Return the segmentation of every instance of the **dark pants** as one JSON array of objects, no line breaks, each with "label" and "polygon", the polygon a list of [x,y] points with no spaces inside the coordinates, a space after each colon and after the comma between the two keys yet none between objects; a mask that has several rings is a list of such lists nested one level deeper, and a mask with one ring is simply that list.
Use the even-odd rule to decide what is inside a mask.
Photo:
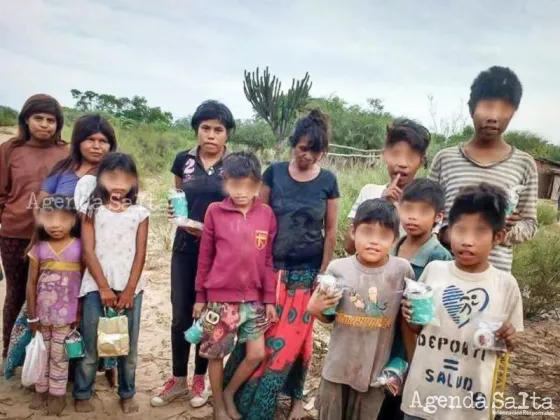
[{"label": "dark pants", "polygon": [[3,310],[3,350],[2,355],[4,359],[7,355],[10,339],[10,337],[13,327],[26,298],[26,285],[27,281],[29,264],[25,252],[30,242],[29,240],[23,239],[0,237],[0,251],[6,279],[6,293]]},{"label": "dark pants", "polygon": [[[171,293],[172,313],[171,336],[173,368],[173,376],[178,377],[186,377],[188,373],[188,363],[191,345],[185,340],[184,333],[187,329],[191,327],[193,320],[192,314],[196,298],[195,287],[198,259],[198,253],[191,253],[173,252],[171,263]],[[206,374],[208,364],[208,360],[199,356],[200,346],[196,346],[195,363],[195,375],[202,375]]]},{"label": "dark pants", "polygon": [[379,413],[376,420],[403,420],[404,414],[401,410],[402,399],[402,395],[393,396],[393,395],[387,393],[384,400]]}]

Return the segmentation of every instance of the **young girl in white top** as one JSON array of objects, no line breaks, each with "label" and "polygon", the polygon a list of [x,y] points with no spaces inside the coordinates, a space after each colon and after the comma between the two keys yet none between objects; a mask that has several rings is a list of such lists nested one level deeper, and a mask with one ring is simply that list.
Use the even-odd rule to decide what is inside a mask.
[{"label": "young girl in white top", "polygon": [[146,283],[141,276],[145,261],[147,243],[149,211],[144,207],[136,204],[138,191],[138,175],[135,163],[130,156],[119,153],[111,153],[103,160],[98,169],[97,185],[90,198],[82,230],[84,258],[87,267],[80,290],[84,307],[81,327],[84,339],[85,357],[77,362],[74,392],[77,412],[91,412],[94,408],[91,401],[98,362],[97,343],[97,330],[99,318],[103,316],[105,308],[110,307],[119,311],[124,310],[128,318],[130,342],[129,355],[118,358],[118,392],[123,413],[135,412],[139,409],[133,399],[135,392],[135,375],[143,289]]}]

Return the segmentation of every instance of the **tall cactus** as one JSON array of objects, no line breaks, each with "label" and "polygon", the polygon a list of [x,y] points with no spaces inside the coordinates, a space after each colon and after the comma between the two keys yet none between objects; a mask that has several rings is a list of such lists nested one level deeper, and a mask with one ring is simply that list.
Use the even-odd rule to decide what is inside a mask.
[{"label": "tall cactus", "polygon": [[303,79],[300,80],[292,79],[292,87],[285,94],[281,89],[281,83],[276,76],[271,76],[267,66],[261,76],[258,68],[253,72],[244,71],[244,92],[246,97],[259,117],[266,121],[271,128],[277,140],[277,147],[287,137],[297,116],[297,112],[307,103],[312,84],[307,71]]}]

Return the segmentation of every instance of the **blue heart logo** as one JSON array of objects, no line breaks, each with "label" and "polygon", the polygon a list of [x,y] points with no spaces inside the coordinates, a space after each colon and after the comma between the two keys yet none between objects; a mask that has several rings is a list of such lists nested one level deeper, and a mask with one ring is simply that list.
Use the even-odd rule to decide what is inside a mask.
[{"label": "blue heart logo", "polygon": [[489,302],[489,296],[485,289],[481,288],[474,288],[469,290],[465,293],[458,287],[454,285],[450,285],[444,290],[442,299],[445,309],[459,328],[461,328],[469,322],[473,316],[485,310]]}]

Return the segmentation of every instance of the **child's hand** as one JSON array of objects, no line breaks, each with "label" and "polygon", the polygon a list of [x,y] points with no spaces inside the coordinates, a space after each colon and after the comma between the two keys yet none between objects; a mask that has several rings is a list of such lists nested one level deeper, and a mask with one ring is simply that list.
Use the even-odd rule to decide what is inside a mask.
[{"label": "child's hand", "polygon": [[383,192],[382,197],[393,203],[395,203],[399,201],[402,194],[402,189],[398,187],[398,183],[400,179],[400,174],[397,174],[393,180]]},{"label": "child's hand", "polygon": [[117,305],[117,301],[118,299],[116,295],[111,288],[108,288],[100,290],[100,295],[103,307],[109,307],[113,308]]},{"label": "child's hand", "polygon": [[516,330],[510,322],[506,322],[496,331],[495,336],[498,339],[503,339],[506,343],[508,350],[513,350],[515,346]]},{"label": "child's hand", "polygon": [[322,313],[325,310],[337,306],[342,297],[342,291],[332,296],[328,296],[316,290],[313,294],[309,301],[307,309],[312,315],[316,316]]},{"label": "child's hand", "polygon": [[37,331],[39,331],[40,324],[39,321],[35,321],[37,322],[28,322],[28,327],[30,331],[31,331],[33,336],[34,336]]},{"label": "child's hand", "polygon": [[192,226],[187,226],[189,227],[184,227],[182,228],[190,234],[196,237],[201,237],[202,235],[202,230],[196,228]]},{"label": "child's hand", "polygon": [[412,304],[405,298],[403,298],[401,302],[402,304],[401,311],[404,318],[408,323],[411,323],[412,313]]},{"label": "child's hand", "polygon": [[132,309],[134,305],[135,290],[129,290],[128,288],[124,288],[126,289],[118,296],[118,300],[116,306],[117,311],[119,311],[125,309]]},{"label": "child's hand", "polygon": [[273,323],[277,323],[278,321],[278,317],[275,305],[271,304],[266,304],[266,317],[269,322]]},{"label": "child's hand", "polygon": [[199,319],[202,315],[202,314],[206,307],[206,303],[200,302],[196,302],[193,309],[193,318],[195,319]]}]

